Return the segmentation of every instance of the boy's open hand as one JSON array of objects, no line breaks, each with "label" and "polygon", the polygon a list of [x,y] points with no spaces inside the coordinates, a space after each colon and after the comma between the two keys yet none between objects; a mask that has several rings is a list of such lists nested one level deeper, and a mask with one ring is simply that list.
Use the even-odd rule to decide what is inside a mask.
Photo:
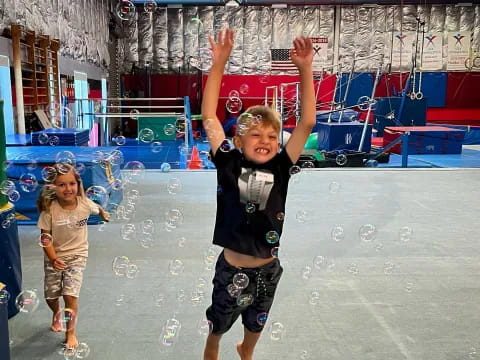
[{"label": "boy's open hand", "polygon": [[296,38],[293,42],[294,48],[290,50],[290,56],[292,61],[297,67],[300,70],[305,67],[311,65],[313,60],[313,48],[311,40],[309,38],[302,36]]},{"label": "boy's open hand", "polygon": [[216,43],[211,35],[208,39],[212,50],[214,63],[221,63],[225,64],[229,58],[233,45],[233,38],[234,32],[230,29],[225,29],[227,30],[222,30],[217,33]]}]

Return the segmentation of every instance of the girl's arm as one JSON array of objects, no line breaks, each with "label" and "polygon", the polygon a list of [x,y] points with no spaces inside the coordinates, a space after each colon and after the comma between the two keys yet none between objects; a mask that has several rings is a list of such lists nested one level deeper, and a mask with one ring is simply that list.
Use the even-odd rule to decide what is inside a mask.
[{"label": "girl's arm", "polygon": [[98,204],[99,214],[103,221],[104,221],[108,222],[110,218],[110,214],[106,211],[99,205]]},{"label": "girl's arm", "polygon": [[[43,249],[46,255],[49,259],[53,266],[56,270],[61,270],[65,269],[65,264],[62,259],[57,258],[56,252],[52,242],[51,241],[48,245],[43,247]],[[43,236],[43,234],[47,234],[51,237],[51,233],[49,231],[42,229],[41,231],[41,235],[39,236]]]},{"label": "girl's arm", "polygon": [[217,109],[221,82],[225,67],[231,52],[233,45],[233,30],[227,29],[218,32],[216,43],[211,36],[209,40],[212,49],[213,57],[213,64],[207,79],[203,95],[201,111],[202,111],[203,126],[206,132],[208,140],[210,144],[212,153],[215,154],[218,148],[225,139],[225,134],[222,125],[219,120],[216,113]]}]

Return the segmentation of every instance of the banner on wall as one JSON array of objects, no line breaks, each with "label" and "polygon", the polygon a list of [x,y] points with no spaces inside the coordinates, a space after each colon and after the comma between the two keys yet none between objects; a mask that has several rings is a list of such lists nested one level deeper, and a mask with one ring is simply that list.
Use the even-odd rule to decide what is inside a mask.
[{"label": "banner on wall", "polygon": [[425,33],[423,41],[423,59],[419,53],[418,56],[418,66],[422,70],[443,70],[443,32],[433,32],[431,33]]},{"label": "banner on wall", "polygon": [[[312,68],[313,68],[313,72],[321,72],[322,68],[327,65],[328,49],[328,37],[311,37],[314,53]],[[276,71],[293,71],[297,70],[295,65],[292,62],[290,56],[290,49],[271,49],[271,70]]]},{"label": "banner on wall", "polygon": [[448,32],[448,41],[447,66],[447,70],[466,70],[465,63],[466,60],[469,56],[469,51],[471,39],[471,35],[470,32],[465,31],[461,32]]},{"label": "banner on wall", "polygon": [[312,68],[314,73],[320,73],[322,70],[322,68],[328,65],[328,37],[311,37],[314,53]]},{"label": "banner on wall", "polygon": [[394,33],[393,40],[393,47],[391,63],[393,69],[401,69],[410,68],[412,64],[412,56],[414,49],[414,44],[416,40],[416,32],[405,32],[403,33]]}]

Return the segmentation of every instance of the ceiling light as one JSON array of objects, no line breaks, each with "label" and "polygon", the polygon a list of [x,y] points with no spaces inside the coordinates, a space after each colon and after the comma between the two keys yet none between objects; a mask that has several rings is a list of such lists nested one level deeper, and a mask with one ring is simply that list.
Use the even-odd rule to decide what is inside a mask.
[{"label": "ceiling light", "polygon": [[225,6],[228,7],[239,7],[240,5],[241,0],[228,0],[227,2],[226,0]]}]

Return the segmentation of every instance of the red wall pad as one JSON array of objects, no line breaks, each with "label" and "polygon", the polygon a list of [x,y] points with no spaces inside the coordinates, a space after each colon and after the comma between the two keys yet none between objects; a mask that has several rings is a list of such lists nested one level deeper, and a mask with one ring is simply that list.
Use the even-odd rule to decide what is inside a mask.
[{"label": "red wall pad", "polygon": [[480,73],[470,72],[448,72],[447,84],[446,107],[449,108],[478,108],[480,105],[480,93],[479,89],[480,79]]},{"label": "red wall pad", "polygon": [[[464,130],[455,129],[438,126],[422,126],[420,127],[386,127],[384,131],[384,146],[386,146],[404,133],[409,132],[410,134],[408,142],[408,154],[459,154],[462,150],[462,146],[465,134]],[[397,144],[392,148],[392,152],[401,154],[402,147],[406,144]]]},{"label": "red wall pad", "polygon": [[378,85],[375,92],[375,97],[390,97],[395,96],[400,92],[402,92],[409,74],[410,73],[388,73],[382,75]]}]

